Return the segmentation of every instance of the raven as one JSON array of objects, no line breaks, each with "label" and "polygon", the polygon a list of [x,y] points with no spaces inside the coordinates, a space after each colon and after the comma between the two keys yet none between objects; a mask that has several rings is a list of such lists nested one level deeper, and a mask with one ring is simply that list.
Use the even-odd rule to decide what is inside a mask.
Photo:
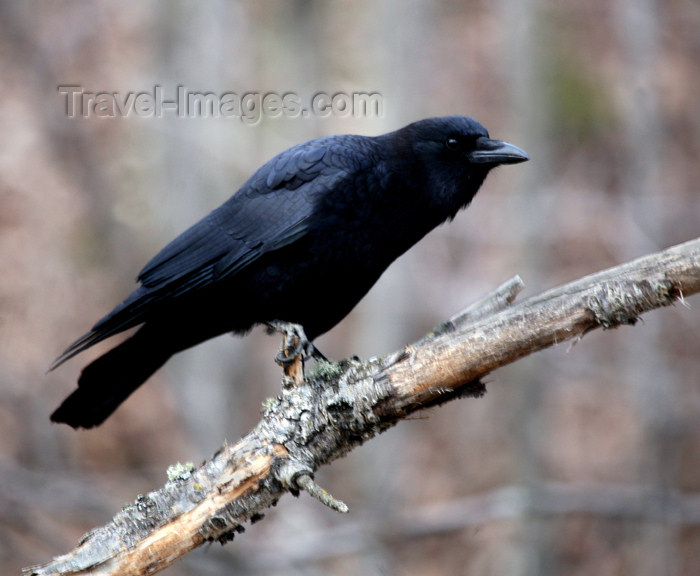
[{"label": "raven", "polygon": [[267,162],[225,203],[180,235],[148,262],[138,276],[139,287],[54,360],[51,370],[94,344],[130,328],[142,325],[132,336],[85,367],[79,378],[78,387],[53,413],[50,420],[88,429],[102,423],[122,402],[174,354],[226,332],[245,333],[257,324],[287,322],[302,325],[309,342],[341,321],[364,296],[392,262],[438,225],[451,219],[472,200],[490,170],[498,165],[520,163],[530,158],[517,146],[493,139],[479,122],[464,116],[423,119],[381,136],[338,135],[315,139],[290,148]]}]

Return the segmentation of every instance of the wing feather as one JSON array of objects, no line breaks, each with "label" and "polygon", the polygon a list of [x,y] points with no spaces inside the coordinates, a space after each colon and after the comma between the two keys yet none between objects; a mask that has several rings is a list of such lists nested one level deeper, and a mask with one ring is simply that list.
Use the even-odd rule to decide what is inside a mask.
[{"label": "wing feather", "polygon": [[140,286],[109,314],[103,318],[87,333],[73,343],[52,365],[52,369],[81,351],[102,340],[145,321],[154,308],[240,272],[267,252],[277,250],[298,240],[308,234],[316,205],[321,196],[332,192],[340,181],[351,177],[361,163],[358,158],[372,159],[365,154],[360,154],[364,139],[352,136],[337,136],[313,140],[287,150],[264,165],[225,203],[180,235],[148,262],[138,275]]}]

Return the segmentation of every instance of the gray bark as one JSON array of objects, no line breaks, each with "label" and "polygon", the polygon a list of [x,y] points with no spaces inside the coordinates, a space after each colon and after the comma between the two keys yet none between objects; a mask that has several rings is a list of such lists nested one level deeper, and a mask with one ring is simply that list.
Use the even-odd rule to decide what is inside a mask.
[{"label": "gray bark", "polygon": [[518,278],[506,284],[465,314],[457,315],[422,340],[388,356],[365,361],[345,360],[336,364],[321,363],[303,378],[298,366],[286,368],[281,395],[267,402],[261,421],[232,447],[225,443],[213,457],[197,469],[176,469],[166,486],[140,497],[117,514],[110,523],[87,534],[73,551],[45,565],[24,569],[24,575],[85,574],[151,575],[207,541],[226,542],[243,530],[243,523],[255,521],[286,492],[306,491],[338,511],[346,511],[345,505],[313,483],[313,473],[414,412],[462,396],[480,396],[486,390],[479,380],[499,367],[564,340],[576,341],[591,330],[634,324],[642,313],[667,305],[700,291],[700,238],[675,247],[581,279],[516,304],[512,302],[521,284]]}]

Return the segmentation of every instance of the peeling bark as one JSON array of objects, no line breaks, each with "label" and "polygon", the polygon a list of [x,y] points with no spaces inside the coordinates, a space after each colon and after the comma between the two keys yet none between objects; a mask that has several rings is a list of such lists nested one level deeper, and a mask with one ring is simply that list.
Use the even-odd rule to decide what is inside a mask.
[{"label": "peeling bark", "polygon": [[328,506],[343,512],[345,506],[313,482],[313,472],[393,425],[411,413],[464,395],[479,396],[486,390],[479,380],[499,367],[553,344],[579,338],[596,327],[607,329],[634,323],[640,315],[700,291],[700,238],[681,245],[587,277],[516,304],[511,304],[523,283],[517,278],[504,285],[483,301],[451,319],[422,340],[388,356],[365,361],[345,360],[335,364],[321,362],[302,379],[302,360],[286,363],[281,396],[267,403],[262,419],[246,436],[232,446],[224,444],[212,458],[194,471],[184,470],[163,487],[141,497],[118,513],[110,523],[87,534],[73,551],[45,565],[24,569],[25,576],[45,576],[59,574],[106,574],[139,575],[156,573],[206,541],[226,542],[242,531],[244,522],[254,522],[285,493],[306,490]]}]

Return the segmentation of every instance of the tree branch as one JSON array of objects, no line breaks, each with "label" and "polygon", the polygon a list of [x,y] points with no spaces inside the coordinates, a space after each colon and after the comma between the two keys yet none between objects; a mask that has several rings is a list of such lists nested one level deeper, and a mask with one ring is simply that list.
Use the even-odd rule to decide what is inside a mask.
[{"label": "tree branch", "polygon": [[558,342],[579,338],[594,328],[613,328],[623,324],[634,324],[641,313],[670,304],[700,291],[700,238],[584,278],[513,305],[512,301],[523,285],[518,277],[500,287],[483,301],[451,319],[422,340],[388,356],[365,361],[345,360],[338,363],[319,362],[305,379],[299,378],[299,366],[286,366],[281,396],[266,403],[264,414],[257,426],[233,446],[225,445],[198,469],[178,468],[164,487],[139,498],[116,515],[110,523],[86,534],[75,549],[45,565],[24,569],[24,575],[102,574],[139,575],[155,573],[206,541],[230,541],[246,521],[254,522],[286,492],[307,491],[336,510],[345,511],[345,506],[313,482],[313,472],[414,412],[462,396],[484,394],[480,379],[499,367]]}]

